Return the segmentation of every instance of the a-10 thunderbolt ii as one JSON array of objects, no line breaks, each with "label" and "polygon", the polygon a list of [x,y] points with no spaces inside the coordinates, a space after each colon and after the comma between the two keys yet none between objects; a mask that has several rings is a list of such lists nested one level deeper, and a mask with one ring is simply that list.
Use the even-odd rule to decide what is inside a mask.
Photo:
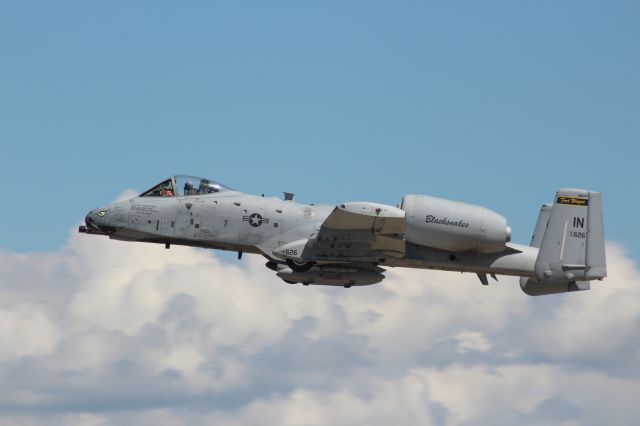
[{"label": "a-10 thunderbolt ii", "polygon": [[384,280],[385,267],[404,267],[476,273],[482,284],[488,285],[487,276],[505,275],[518,276],[523,290],[527,295],[541,295],[590,289],[590,280],[602,280],[606,275],[603,222],[600,192],[566,188],[558,190],[552,203],[542,205],[530,246],[510,243],[511,231],[504,217],[484,207],[422,195],[405,195],[397,207],[371,202],[348,202],[334,206],[301,204],[293,201],[293,194],[285,193],[284,199],[245,194],[208,179],[174,175],[128,201],[116,202],[90,211],[85,218],[86,225],[79,228],[81,233],[105,235],[117,240],[159,243],[170,249],[171,244],[237,251],[239,259],[243,253],[261,254],[268,259],[266,265],[287,283],[343,286],[348,287],[374,284]]}]

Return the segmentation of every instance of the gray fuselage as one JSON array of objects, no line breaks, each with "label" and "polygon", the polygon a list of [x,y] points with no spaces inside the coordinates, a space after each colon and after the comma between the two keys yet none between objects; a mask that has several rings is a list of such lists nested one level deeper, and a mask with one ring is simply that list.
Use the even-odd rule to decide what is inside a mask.
[{"label": "gray fuselage", "polygon": [[[314,238],[335,206],[326,205],[307,205],[288,200],[250,195],[235,191],[226,191],[216,193],[175,197],[138,197],[92,210],[86,217],[88,233],[104,233],[117,240],[161,243],[168,247],[174,244],[260,254],[274,260],[273,250],[294,241]],[[447,251],[406,242],[406,255],[401,259],[381,258],[375,263],[381,266],[423,268],[532,277],[538,250],[534,247],[510,244],[504,252],[484,254]]]}]

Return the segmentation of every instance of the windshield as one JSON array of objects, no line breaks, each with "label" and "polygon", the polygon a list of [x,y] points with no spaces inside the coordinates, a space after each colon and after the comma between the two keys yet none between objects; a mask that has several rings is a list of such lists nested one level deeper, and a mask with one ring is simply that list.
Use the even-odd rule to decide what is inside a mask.
[{"label": "windshield", "polygon": [[232,189],[218,182],[206,178],[183,175],[176,175],[162,182],[141,194],[140,197],[151,196],[169,197],[178,196],[203,195],[208,194],[231,190]]},{"label": "windshield", "polygon": [[171,178],[166,180],[146,191],[140,195],[142,197],[147,196],[151,196],[170,197],[175,196],[174,186]]}]

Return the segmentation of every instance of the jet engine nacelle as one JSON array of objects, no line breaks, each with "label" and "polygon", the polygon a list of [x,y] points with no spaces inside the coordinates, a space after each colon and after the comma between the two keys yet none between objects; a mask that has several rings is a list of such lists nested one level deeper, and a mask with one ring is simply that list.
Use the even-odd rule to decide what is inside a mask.
[{"label": "jet engine nacelle", "polygon": [[505,250],[506,244],[511,239],[511,230],[504,217],[484,207],[427,196],[421,195],[405,195],[402,201],[401,207],[406,213],[406,219],[405,240],[415,244],[456,252],[493,253]]}]

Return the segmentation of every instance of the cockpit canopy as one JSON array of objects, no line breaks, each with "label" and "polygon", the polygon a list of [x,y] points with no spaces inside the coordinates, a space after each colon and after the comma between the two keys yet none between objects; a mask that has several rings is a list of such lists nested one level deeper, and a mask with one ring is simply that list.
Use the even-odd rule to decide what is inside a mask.
[{"label": "cockpit canopy", "polygon": [[145,197],[149,196],[158,197],[164,197],[187,196],[202,195],[232,190],[232,189],[218,182],[206,178],[183,175],[176,175],[167,179],[141,194],[140,197]]}]

